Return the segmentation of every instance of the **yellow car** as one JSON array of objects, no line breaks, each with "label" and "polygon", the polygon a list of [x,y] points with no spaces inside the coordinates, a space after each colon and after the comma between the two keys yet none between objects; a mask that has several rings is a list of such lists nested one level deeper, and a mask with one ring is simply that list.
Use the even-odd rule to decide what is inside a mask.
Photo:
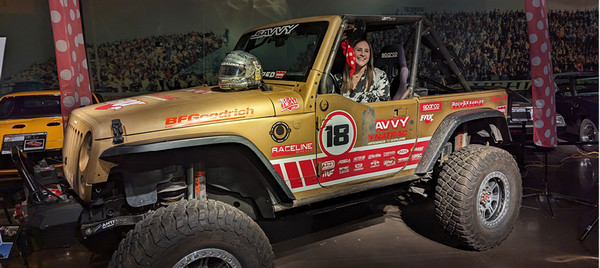
[{"label": "yellow car", "polygon": [[[63,126],[61,117],[60,90],[45,90],[41,91],[19,92],[5,95],[0,98],[0,134],[1,138],[0,171],[0,175],[14,175],[19,174],[10,159],[10,147],[17,146],[23,149],[33,161],[37,162],[43,159],[47,160],[49,164],[59,164],[61,161],[61,151],[63,144]],[[94,103],[99,102],[95,96],[93,98]]]}]

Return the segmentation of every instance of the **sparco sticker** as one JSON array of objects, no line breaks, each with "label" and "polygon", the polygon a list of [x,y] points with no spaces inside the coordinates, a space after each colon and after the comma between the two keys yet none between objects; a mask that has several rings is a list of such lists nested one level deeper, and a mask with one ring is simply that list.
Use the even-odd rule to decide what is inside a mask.
[{"label": "sparco sticker", "polygon": [[287,35],[291,33],[299,24],[295,24],[291,25],[288,25],[270,28],[259,30],[254,33],[250,38],[251,39],[255,39],[263,37],[269,37],[275,35],[283,35],[281,34]]},{"label": "sparco sticker", "polygon": [[434,102],[430,103],[424,103],[420,105],[420,112],[429,112],[438,111],[442,110],[442,102]]},{"label": "sparco sticker", "polygon": [[349,152],[353,147],[356,140],[356,124],[351,115],[344,111],[338,111],[334,111],[327,115],[319,131],[319,146],[323,152],[330,156],[339,155]]},{"label": "sparco sticker", "polygon": [[135,99],[134,99],[129,98],[125,99],[113,101],[108,102],[104,105],[95,108],[95,110],[110,110],[108,109],[114,110],[118,110],[126,106],[147,104],[147,102],[142,101]]}]

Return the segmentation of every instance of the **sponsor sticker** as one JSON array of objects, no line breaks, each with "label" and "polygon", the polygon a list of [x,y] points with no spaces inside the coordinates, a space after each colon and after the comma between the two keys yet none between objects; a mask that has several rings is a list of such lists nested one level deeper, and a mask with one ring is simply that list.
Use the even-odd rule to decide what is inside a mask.
[{"label": "sponsor sticker", "polygon": [[313,152],[313,143],[311,142],[305,142],[307,143],[294,144],[277,146],[273,146],[271,149],[271,155],[272,157],[276,157],[292,155]]},{"label": "sponsor sticker", "polygon": [[381,58],[383,59],[390,58],[397,58],[398,56],[398,52],[394,52],[396,51],[392,52],[385,52],[381,54]]},{"label": "sponsor sticker", "polygon": [[177,97],[166,95],[155,93],[156,94],[152,94],[141,96],[144,97],[154,99],[162,101],[166,101],[170,100],[179,99],[179,97]]},{"label": "sponsor sticker", "polygon": [[249,38],[251,39],[255,39],[263,37],[269,37],[275,35],[275,36],[280,35],[288,35],[300,24],[295,24],[291,25],[287,25],[270,28],[258,30]]},{"label": "sponsor sticker", "polygon": [[202,94],[217,93],[211,90],[205,89],[181,89],[176,91],[188,92],[198,94]]},{"label": "sponsor sticker", "polygon": [[293,111],[299,109],[300,106],[299,105],[297,98],[293,97],[285,97],[278,100],[280,103],[281,108],[280,110],[281,112],[288,111]]},{"label": "sponsor sticker", "polygon": [[507,101],[507,96],[492,96],[491,99],[492,102]]},{"label": "sponsor sticker", "polygon": [[345,167],[340,167],[339,170],[339,174],[344,174],[349,172],[350,170],[348,166],[343,166]]},{"label": "sponsor sticker", "polygon": [[506,106],[497,106],[497,110],[501,112],[506,115]]},{"label": "sponsor sticker", "polygon": [[427,124],[431,123],[433,120],[433,118],[434,114],[423,114],[422,116],[421,114],[420,121],[421,121]]},{"label": "sponsor sticker", "polygon": [[338,161],[338,164],[347,164],[351,162],[351,161],[348,157],[347,159],[343,159]]},{"label": "sponsor sticker", "polygon": [[479,100],[464,100],[456,102],[454,100],[451,104],[451,108],[453,109],[457,109],[482,106],[484,105],[484,100],[482,99]]},{"label": "sponsor sticker", "polygon": [[362,155],[364,156],[360,156],[354,157],[353,162],[360,162],[365,160],[366,156]]},{"label": "sponsor sticker", "polygon": [[376,131],[387,131],[391,129],[405,128],[410,118],[410,116],[409,116],[402,118],[379,120],[376,121]]},{"label": "sponsor sticker", "polygon": [[330,170],[335,168],[335,162],[334,160],[331,160],[321,163],[322,170]]},{"label": "sponsor sticker", "polygon": [[398,155],[400,155],[400,156],[408,154],[410,151],[411,150],[405,149],[401,149],[397,151]]},{"label": "sponsor sticker", "polygon": [[165,128],[177,126],[183,126],[199,124],[211,122],[223,121],[228,120],[244,118],[254,115],[254,109],[248,107],[244,109],[236,109],[230,110],[228,109],[221,112],[208,113],[202,114],[192,114],[184,115],[173,117],[166,118],[165,123]]},{"label": "sponsor sticker", "polygon": [[442,102],[433,102],[429,103],[422,103],[420,106],[420,112],[431,112],[438,111],[442,110]]},{"label": "sponsor sticker", "polygon": [[115,110],[115,111],[123,108],[124,107],[132,105],[140,105],[147,104],[147,102],[138,100],[136,99],[129,98],[120,100],[106,102],[105,105],[100,106],[95,108],[95,110]]},{"label": "sponsor sticker", "polygon": [[363,167],[363,163],[358,163],[354,165],[354,171],[359,171],[364,169]]},{"label": "sponsor sticker", "polygon": [[396,165],[396,161],[395,158],[392,158],[384,160],[383,165],[387,167],[390,167]]},{"label": "sponsor sticker", "polygon": [[408,130],[401,130],[399,131],[390,132],[384,133],[374,134],[368,135],[369,137],[369,141],[385,140],[390,139],[401,138],[405,138],[408,134]]}]

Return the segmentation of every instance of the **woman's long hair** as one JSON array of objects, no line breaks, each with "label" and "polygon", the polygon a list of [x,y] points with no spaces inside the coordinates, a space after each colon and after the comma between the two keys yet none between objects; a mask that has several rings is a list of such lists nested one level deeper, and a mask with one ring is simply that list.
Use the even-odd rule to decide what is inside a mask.
[{"label": "woman's long hair", "polygon": [[[354,48],[357,43],[364,41],[368,43],[369,49],[370,57],[368,62],[365,67],[366,67],[366,80],[365,91],[369,91],[371,86],[373,83],[374,64],[373,61],[373,51],[372,47],[368,41],[364,39],[359,39],[355,41],[350,45]],[[352,79],[349,73],[351,68],[345,63],[343,74],[343,80],[341,90],[342,93],[348,93],[353,90],[352,85]]]}]

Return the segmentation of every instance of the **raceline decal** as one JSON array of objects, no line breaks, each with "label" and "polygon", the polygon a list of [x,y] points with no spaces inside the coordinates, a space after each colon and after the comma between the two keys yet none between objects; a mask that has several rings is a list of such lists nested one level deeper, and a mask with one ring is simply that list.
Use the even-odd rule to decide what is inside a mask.
[{"label": "raceline decal", "polygon": [[[356,148],[352,151],[342,156],[331,156],[320,152],[317,156],[319,163],[316,163],[314,155],[310,155],[274,160],[271,161],[275,169],[281,176],[292,192],[299,192],[319,188],[322,186],[329,186],[370,177],[394,173],[400,171],[404,166],[406,170],[414,169],[417,165],[422,157],[422,153],[430,141],[431,137],[417,139],[416,145],[414,139],[382,145],[367,146]],[[321,176],[317,179],[315,168],[317,164],[321,166]],[[412,155],[408,154],[412,151]]]},{"label": "raceline decal", "polygon": [[169,128],[173,127],[194,125],[214,122],[245,118],[250,117],[254,115],[254,109],[248,107],[243,109],[226,110],[222,112],[209,113],[203,114],[197,114],[183,115],[176,117],[172,117],[166,118],[165,124],[165,128]]},{"label": "raceline decal", "polygon": [[272,72],[274,71],[271,71],[267,72],[263,72],[263,76],[266,78],[271,78],[282,79],[285,75],[288,72],[286,71],[278,71]]},{"label": "raceline decal", "polygon": [[177,91],[188,92],[198,94],[203,94],[216,93],[218,93],[211,90],[205,89],[182,89],[178,90],[174,90]]},{"label": "raceline decal", "polygon": [[147,104],[147,102],[141,101],[136,99],[128,98],[126,99],[119,100],[107,102],[106,101],[105,105],[100,106],[95,108],[95,110],[118,110],[126,106]]},{"label": "raceline decal", "polygon": [[501,112],[505,115],[506,115],[506,106],[497,106],[497,110]]},{"label": "raceline decal", "polygon": [[162,101],[166,101],[170,100],[179,99],[179,97],[174,97],[172,96],[155,93],[156,94],[151,94],[142,96],[140,97],[144,97],[158,100]]},{"label": "raceline decal", "polygon": [[296,24],[292,25],[288,25],[270,28],[259,30],[254,33],[250,38],[251,39],[255,39],[263,37],[269,37],[275,35],[280,35],[285,34],[283,35],[288,35],[300,24]]},{"label": "raceline decal", "polygon": [[323,122],[319,132],[319,146],[324,153],[331,156],[334,155],[341,155],[350,151],[353,147],[357,138],[356,124],[352,116],[345,111],[337,110],[328,114]]},{"label": "raceline decal", "polygon": [[285,97],[278,100],[280,103],[281,108],[280,110],[281,112],[288,111],[293,111],[299,109],[300,106],[298,102],[297,98],[293,97]]},{"label": "raceline decal", "polygon": [[483,99],[479,99],[481,100],[464,100],[456,102],[454,100],[451,104],[451,108],[453,109],[457,109],[473,107],[483,106],[485,102]]},{"label": "raceline decal", "polygon": [[442,109],[442,102],[432,102],[430,103],[422,103],[420,106],[420,111],[421,113],[428,112],[441,111]]},{"label": "raceline decal", "polygon": [[286,156],[291,155],[308,153],[313,152],[313,143],[311,142],[307,142],[305,143],[288,145],[274,146],[271,149],[271,156],[274,157]]},{"label": "raceline decal", "polygon": [[422,116],[421,114],[420,121],[425,123],[426,124],[432,123],[434,114],[423,114]]},{"label": "raceline decal", "polygon": [[494,102],[507,101],[507,96],[492,96],[491,99],[492,102]]}]

